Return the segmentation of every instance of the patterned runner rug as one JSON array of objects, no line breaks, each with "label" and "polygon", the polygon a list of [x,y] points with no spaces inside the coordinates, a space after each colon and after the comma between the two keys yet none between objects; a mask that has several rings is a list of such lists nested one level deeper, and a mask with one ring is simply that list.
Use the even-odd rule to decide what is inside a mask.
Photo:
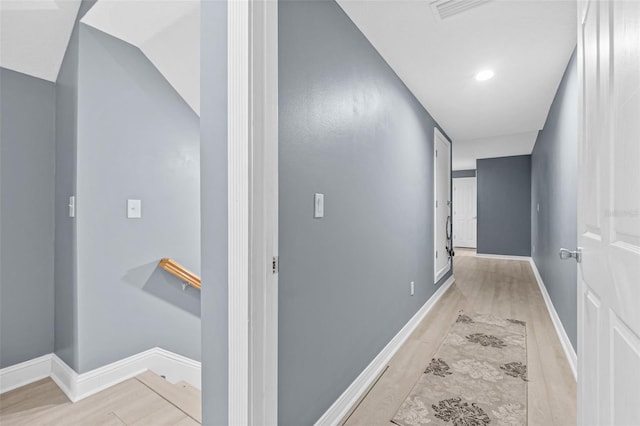
[{"label": "patterned runner rug", "polygon": [[468,426],[519,426],[527,424],[527,376],[526,325],[523,321],[512,319],[500,319],[487,315],[467,315],[461,312],[442,344],[418,381],[392,420],[395,424],[404,426],[439,425]]}]

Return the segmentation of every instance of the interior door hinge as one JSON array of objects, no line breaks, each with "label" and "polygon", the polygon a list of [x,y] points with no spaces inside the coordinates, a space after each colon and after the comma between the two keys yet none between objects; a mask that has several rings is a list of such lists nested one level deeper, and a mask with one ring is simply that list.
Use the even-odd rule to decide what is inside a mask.
[{"label": "interior door hinge", "polygon": [[438,251],[436,251],[435,254],[436,260],[438,257]]},{"label": "interior door hinge", "polygon": [[279,256],[273,256],[272,261],[272,272],[273,274],[277,274],[279,271]]},{"label": "interior door hinge", "polygon": [[435,152],[436,158],[438,155],[438,150],[436,150]]}]

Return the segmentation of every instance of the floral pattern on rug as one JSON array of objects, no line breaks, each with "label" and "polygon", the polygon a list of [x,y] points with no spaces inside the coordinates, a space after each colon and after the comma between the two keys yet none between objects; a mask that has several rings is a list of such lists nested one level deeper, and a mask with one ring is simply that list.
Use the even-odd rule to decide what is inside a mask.
[{"label": "floral pattern on rug", "polygon": [[408,398],[406,402],[408,409],[407,416],[404,420],[406,425],[411,426],[419,426],[429,424],[433,422],[429,417],[429,410],[419,398]]},{"label": "floral pattern on rug", "polygon": [[466,339],[471,342],[480,344],[483,346],[490,346],[496,348],[502,348],[506,346],[503,340],[497,337],[492,335],[488,335],[481,333],[476,333],[466,336]]},{"label": "floral pattern on rug", "polygon": [[520,378],[524,381],[527,381],[527,366],[522,364],[521,362],[511,362],[499,367],[508,375],[513,377]]},{"label": "floral pattern on rug", "polygon": [[470,323],[473,322],[472,318],[467,315],[463,314],[459,314],[458,318],[457,318],[456,322]]},{"label": "floral pattern on rug", "polygon": [[454,363],[453,366],[456,372],[468,375],[474,379],[480,379],[491,382],[495,382],[504,378],[501,372],[485,361],[479,361],[472,359],[465,359]]},{"label": "floral pattern on rug", "polygon": [[514,319],[502,319],[487,315],[472,315],[461,312],[436,353],[430,361],[416,384],[393,418],[392,423],[402,426],[442,425],[455,426],[518,426],[527,424],[527,382],[526,322]]},{"label": "floral pattern on rug", "polygon": [[519,404],[509,404],[500,407],[496,410],[492,410],[493,415],[497,421],[497,426],[522,426],[522,419],[526,417],[526,413],[524,408]]},{"label": "floral pattern on rug", "polygon": [[438,402],[438,406],[432,405],[436,417],[449,423],[450,421],[455,426],[482,426],[489,425],[491,421],[489,417],[484,411],[484,410],[475,403],[461,402],[461,398],[452,398]]},{"label": "floral pattern on rug", "polygon": [[433,359],[429,365],[424,372],[425,374],[432,373],[437,376],[444,377],[451,374],[449,365],[441,359]]}]

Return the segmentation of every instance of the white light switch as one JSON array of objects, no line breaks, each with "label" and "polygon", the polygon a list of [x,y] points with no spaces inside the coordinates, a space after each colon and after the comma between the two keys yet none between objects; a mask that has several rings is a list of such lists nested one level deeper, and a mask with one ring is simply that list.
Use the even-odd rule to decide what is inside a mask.
[{"label": "white light switch", "polygon": [[140,218],[142,217],[141,212],[141,200],[132,199],[128,199],[127,202],[127,218]]},{"label": "white light switch", "polygon": [[75,217],[75,196],[71,196],[69,197],[68,212],[68,216],[71,218]]},{"label": "white light switch", "polygon": [[415,293],[415,285],[413,280],[410,284],[410,294],[412,297]]},{"label": "white light switch", "polygon": [[314,200],[314,218],[323,218],[324,216],[324,194],[320,193],[315,193]]}]

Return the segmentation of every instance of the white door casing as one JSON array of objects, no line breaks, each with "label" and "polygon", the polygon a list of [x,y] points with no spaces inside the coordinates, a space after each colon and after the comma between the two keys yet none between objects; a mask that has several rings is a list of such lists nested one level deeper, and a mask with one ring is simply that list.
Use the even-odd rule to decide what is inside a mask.
[{"label": "white door casing", "polygon": [[592,0],[579,2],[578,13],[579,34],[578,38],[579,108],[580,121],[579,127],[578,243],[583,254],[578,273],[578,425],[640,425],[640,253],[640,1],[621,1]]},{"label": "white door casing", "polygon": [[278,81],[277,2],[269,0],[234,0],[228,2],[228,178],[228,202],[229,234],[228,263],[229,271],[228,390],[229,394],[228,425],[277,425],[278,273],[273,268],[273,261],[278,255]]},{"label": "white door casing", "polygon": [[451,142],[436,128],[434,128],[434,283],[436,283],[451,269],[451,262],[446,250],[447,242],[447,225],[451,231],[451,218],[450,216],[451,208]]},{"label": "white door casing", "polygon": [[467,178],[457,178],[453,179],[453,207],[452,205],[453,217],[454,247],[476,248],[477,209],[476,182],[476,177],[469,177]]}]

